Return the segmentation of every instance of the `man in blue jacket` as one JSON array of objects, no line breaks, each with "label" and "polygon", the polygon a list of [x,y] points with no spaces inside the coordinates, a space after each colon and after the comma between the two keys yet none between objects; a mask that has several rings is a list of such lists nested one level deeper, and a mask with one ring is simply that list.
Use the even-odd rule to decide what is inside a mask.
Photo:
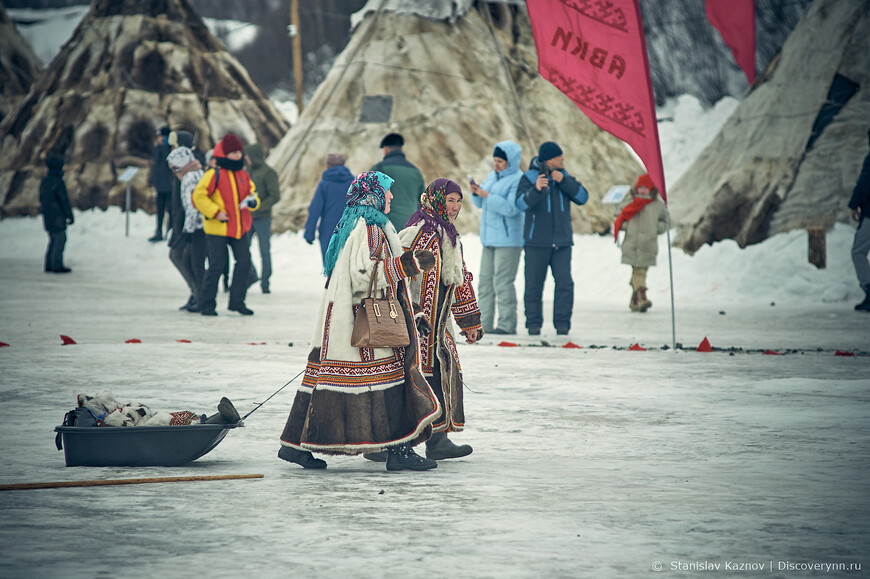
[{"label": "man in blue jacket", "polygon": [[[860,284],[865,293],[865,299],[861,303],[856,305],[855,309],[859,311],[870,311],[870,262],[868,262],[868,253],[870,253],[870,152],[863,161],[863,167],[849,202],[848,206],[852,211],[852,219],[858,221],[858,227],[855,235],[851,253],[857,276]],[[870,139],[870,131],[868,131],[868,139]]]},{"label": "man in blue jacket", "polygon": [[524,214],[515,204],[517,188],[523,174],[520,167],[522,148],[515,142],[508,140],[496,143],[493,152],[493,169],[480,186],[471,181],[472,203],[482,210],[480,225],[480,239],[483,246],[477,290],[477,295],[484,332],[488,334],[515,334],[517,325],[517,305],[515,281],[523,245],[523,228]]},{"label": "man in blue jacket", "polygon": [[574,285],[571,272],[571,255],[573,243],[573,231],[570,212],[572,203],[583,205],[588,201],[588,191],[564,169],[564,157],[561,149],[555,142],[549,141],[540,145],[537,157],[532,159],[529,169],[520,180],[517,191],[516,206],[525,212],[524,237],[525,265],[525,292],[524,299],[526,326],[530,335],[539,335],[543,324],[543,310],[542,295],[548,267],[553,275],[555,285],[554,296],[553,323],[559,335],[568,334],[570,330],[574,296]]}]

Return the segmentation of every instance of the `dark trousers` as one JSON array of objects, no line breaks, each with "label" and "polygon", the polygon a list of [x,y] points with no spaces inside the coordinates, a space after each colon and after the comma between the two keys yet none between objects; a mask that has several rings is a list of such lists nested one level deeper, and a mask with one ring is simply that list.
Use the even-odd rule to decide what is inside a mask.
[{"label": "dark trousers", "polygon": [[192,295],[196,296],[205,274],[205,263],[207,255],[207,246],[206,235],[201,229],[193,233],[184,233],[178,241],[171,246],[169,254],[170,259],[184,279],[188,286]]},{"label": "dark trousers", "polygon": [[[202,229],[193,232],[184,234],[187,240],[184,251],[183,260],[191,272],[197,288],[199,288],[205,275],[206,269],[206,263],[208,252],[206,235]],[[198,290],[194,294],[198,293]]]},{"label": "dark trousers", "polygon": [[[169,255],[170,260],[182,276],[189,288],[191,293],[196,295],[197,291],[197,284],[185,262],[184,257],[184,252],[188,242],[180,235],[179,238],[170,248]],[[175,235],[173,231],[173,236]]]},{"label": "dark trousers", "polygon": [[248,241],[244,236],[240,239],[211,235],[206,235],[209,265],[198,292],[197,300],[202,312],[214,311],[216,306],[216,297],[219,279],[228,261],[227,246],[233,253],[235,262],[230,290],[229,306],[234,308],[244,306],[248,283],[248,277],[251,261]]},{"label": "dark trousers", "polygon": [[552,272],[555,284],[553,314],[553,324],[556,329],[570,329],[573,309],[574,287],[571,271],[571,263],[572,247],[533,247],[525,246],[525,282],[524,303],[527,329],[540,329],[543,325],[543,291],[548,269]]},{"label": "dark trousers", "polygon": [[63,268],[63,253],[67,237],[64,229],[60,231],[48,231],[49,241],[46,252],[44,269],[47,271],[57,271]]},{"label": "dark trousers", "polygon": [[156,201],[156,212],[157,222],[156,233],[162,236],[163,232],[164,214],[168,212],[170,215],[170,224],[171,222],[171,191],[158,191]]},{"label": "dark trousers", "polygon": [[260,278],[262,290],[269,290],[269,281],[271,276],[272,270],[270,248],[270,242],[272,223],[271,215],[264,217],[255,217],[252,221],[252,232],[256,235],[261,259],[261,273]]}]

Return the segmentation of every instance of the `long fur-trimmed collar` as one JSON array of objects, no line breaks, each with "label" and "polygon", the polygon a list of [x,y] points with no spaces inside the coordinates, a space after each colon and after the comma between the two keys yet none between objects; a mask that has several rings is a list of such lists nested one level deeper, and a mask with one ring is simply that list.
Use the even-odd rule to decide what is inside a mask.
[{"label": "long fur-trimmed collar", "polygon": [[[447,237],[446,233],[439,227],[436,233],[439,239],[440,254],[441,262],[441,279],[447,285],[459,286],[463,284],[465,280],[461,239],[457,238],[457,242],[454,246]],[[423,226],[423,222],[419,222],[403,230],[401,237],[404,244],[410,244],[418,234],[420,230]]]}]

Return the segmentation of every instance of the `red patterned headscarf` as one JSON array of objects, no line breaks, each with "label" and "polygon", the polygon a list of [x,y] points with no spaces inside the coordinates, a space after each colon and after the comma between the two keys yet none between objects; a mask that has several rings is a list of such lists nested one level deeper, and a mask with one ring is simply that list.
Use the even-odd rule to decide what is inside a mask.
[{"label": "red patterned headscarf", "polygon": [[458,234],[454,225],[450,223],[446,205],[446,196],[452,193],[458,193],[461,199],[463,195],[461,187],[451,180],[444,178],[439,178],[430,183],[420,198],[421,209],[412,215],[406,224],[406,228],[423,220],[422,231],[432,231],[437,233],[440,229],[446,233],[451,242],[455,247]]}]

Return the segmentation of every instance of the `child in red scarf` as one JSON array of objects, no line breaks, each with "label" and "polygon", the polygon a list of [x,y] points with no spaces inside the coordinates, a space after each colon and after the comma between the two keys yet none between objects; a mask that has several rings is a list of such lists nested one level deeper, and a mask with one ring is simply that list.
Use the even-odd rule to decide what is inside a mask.
[{"label": "child in red scarf", "polygon": [[622,257],[621,262],[632,266],[631,284],[633,291],[629,306],[632,311],[646,312],[653,304],[647,297],[646,273],[649,267],[656,264],[658,248],[657,236],[666,230],[665,204],[658,198],[658,192],[648,173],[639,177],[634,188],[631,192],[631,202],[623,208],[613,226],[615,242],[621,228],[626,232],[622,247]]}]

